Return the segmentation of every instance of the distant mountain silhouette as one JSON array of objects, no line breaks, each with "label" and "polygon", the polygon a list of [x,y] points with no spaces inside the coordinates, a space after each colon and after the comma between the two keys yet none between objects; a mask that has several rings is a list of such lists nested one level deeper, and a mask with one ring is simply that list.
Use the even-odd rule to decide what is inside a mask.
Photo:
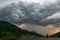
[{"label": "distant mountain silhouette", "polygon": [[[32,35],[30,36],[34,35],[38,37],[43,37],[43,35],[38,34],[35,32],[30,32],[26,30],[23,30],[19,28],[14,25],[4,21],[0,21],[0,37],[4,36],[2,35],[4,32],[10,32],[11,34],[18,35],[18,36],[21,35]],[[7,34],[8,34],[9,33],[7,33]]]},{"label": "distant mountain silhouette", "polygon": [[56,33],[50,36],[51,37],[60,37],[60,32]]}]

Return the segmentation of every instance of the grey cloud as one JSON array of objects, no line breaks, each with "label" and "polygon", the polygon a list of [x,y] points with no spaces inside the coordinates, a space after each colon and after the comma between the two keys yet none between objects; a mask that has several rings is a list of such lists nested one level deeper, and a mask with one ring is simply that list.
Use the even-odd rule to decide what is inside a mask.
[{"label": "grey cloud", "polygon": [[4,3],[5,2],[9,0],[0,0],[0,3]]},{"label": "grey cloud", "polygon": [[[12,3],[13,4],[7,5],[7,6],[0,10],[0,19],[4,21],[7,21],[12,23],[15,23],[15,24],[30,23],[30,24],[42,25],[42,26],[46,26],[46,25],[52,24],[52,25],[57,23],[60,22],[59,20],[60,20],[60,19],[56,19],[57,21],[55,21],[53,19],[50,19],[50,20],[43,20],[44,19],[47,18],[48,16],[50,16],[56,13],[55,13],[60,11],[60,3],[58,2],[54,4],[49,4],[49,5],[42,5],[38,3],[32,3],[30,5],[27,4],[26,6],[26,3],[20,2],[19,3]],[[42,20],[43,20],[43,21]]]}]

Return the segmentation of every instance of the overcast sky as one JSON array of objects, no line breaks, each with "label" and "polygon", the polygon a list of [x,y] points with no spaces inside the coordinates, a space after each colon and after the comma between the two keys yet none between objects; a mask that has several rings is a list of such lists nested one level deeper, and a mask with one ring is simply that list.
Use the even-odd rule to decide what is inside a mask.
[{"label": "overcast sky", "polygon": [[[0,0],[0,20],[6,21],[17,25],[18,26],[23,29],[31,31],[34,31],[40,34],[40,33],[44,35],[48,34],[52,34],[57,32],[60,31],[59,29],[60,27],[59,28],[60,24],[60,1],[58,0]],[[53,33],[51,32],[54,31]],[[19,1],[20,1],[20,2],[19,3]]]}]

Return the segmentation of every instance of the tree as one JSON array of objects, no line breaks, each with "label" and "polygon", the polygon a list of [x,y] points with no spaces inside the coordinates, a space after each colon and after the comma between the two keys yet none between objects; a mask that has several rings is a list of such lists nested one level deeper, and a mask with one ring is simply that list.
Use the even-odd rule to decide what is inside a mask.
[{"label": "tree", "polygon": [[48,38],[49,37],[47,33],[46,37]]}]

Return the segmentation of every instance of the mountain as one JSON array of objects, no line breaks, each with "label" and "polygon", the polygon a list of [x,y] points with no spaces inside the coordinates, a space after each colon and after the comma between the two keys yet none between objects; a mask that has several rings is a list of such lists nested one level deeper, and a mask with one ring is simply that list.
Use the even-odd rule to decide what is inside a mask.
[{"label": "mountain", "polygon": [[50,36],[51,37],[60,37],[60,32],[56,33]]},{"label": "mountain", "polygon": [[4,21],[0,21],[0,32],[6,31],[9,32],[16,34],[21,34],[18,32],[22,32],[22,30],[21,29],[16,27],[16,26]]},{"label": "mountain", "polygon": [[[38,33],[31,31],[33,32],[26,31],[28,30],[23,30],[14,25],[4,21],[0,21],[0,39],[2,37],[43,37],[43,35],[37,34]],[[5,38],[5,39],[6,39],[7,38]]]}]

